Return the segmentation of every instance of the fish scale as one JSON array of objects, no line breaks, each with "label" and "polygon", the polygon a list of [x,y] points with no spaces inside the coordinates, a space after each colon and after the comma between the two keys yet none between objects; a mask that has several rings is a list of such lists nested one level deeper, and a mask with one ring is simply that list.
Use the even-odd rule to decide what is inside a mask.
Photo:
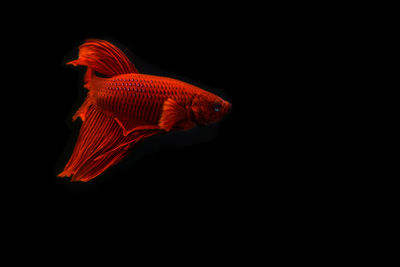
[{"label": "fish scale", "polygon": [[104,78],[96,77],[94,81],[94,89],[93,95],[95,96],[97,105],[104,111],[115,114],[119,118],[123,120],[131,120],[146,123],[157,123],[161,117],[163,103],[169,98],[176,100],[183,105],[189,105],[193,94],[196,94],[199,89],[194,86],[184,82],[165,77],[159,77],[150,75],[133,73],[131,74],[125,74],[109,78]]}]

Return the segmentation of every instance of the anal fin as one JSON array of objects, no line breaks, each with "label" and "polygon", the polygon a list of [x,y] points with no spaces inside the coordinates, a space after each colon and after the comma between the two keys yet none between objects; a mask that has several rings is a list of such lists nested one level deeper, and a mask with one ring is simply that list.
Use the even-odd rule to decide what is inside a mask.
[{"label": "anal fin", "polygon": [[[131,148],[140,141],[146,138],[161,132],[159,129],[144,129],[140,131],[134,131],[125,136],[121,130],[121,127],[112,115],[106,114],[100,110],[94,105],[89,105],[85,113],[81,129],[71,157],[64,169],[58,176],[72,176],[71,181],[88,181],[94,178],[124,158]],[[138,126],[133,122],[127,122],[126,127],[133,129]]]}]

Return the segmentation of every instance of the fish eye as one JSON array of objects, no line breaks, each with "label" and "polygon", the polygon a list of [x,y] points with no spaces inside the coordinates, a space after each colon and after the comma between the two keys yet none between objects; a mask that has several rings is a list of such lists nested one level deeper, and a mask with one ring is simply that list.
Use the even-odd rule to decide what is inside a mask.
[{"label": "fish eye", "polygon": [[215,103],[214,104],[213,108],[215,112],[219,112],[221,108],[221,104],[217,102]]}]

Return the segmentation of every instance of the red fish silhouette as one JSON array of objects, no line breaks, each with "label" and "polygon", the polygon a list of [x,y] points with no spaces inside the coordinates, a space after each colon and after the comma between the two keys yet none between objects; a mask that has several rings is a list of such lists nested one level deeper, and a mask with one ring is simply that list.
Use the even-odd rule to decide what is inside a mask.
[{"label": "red fish silhouette", "polygon": [[[59,177],[68,177],[72,176],[71,181],[81,181],[86,182],[94,178],[124,158],[131,148],[140,141],[151,136],[176,130],[186,130],[199,125],[206,125],[218,121],[229,111],[231,104],[215,95],[190,84],[170,78],[144,74],[139,74],[135,67],[121,50],[107,41],[94,39],[88,39],[79,48],[79,58],[66,64],[87,66],[87,71],[84,78],[85,83],[84,87],[88,89],[87,97],[82,105],[73,116],[73,121],[80,117],[83,123],[71,157]],[[100,73],[106,77],[100,77],[95,74]]]}]

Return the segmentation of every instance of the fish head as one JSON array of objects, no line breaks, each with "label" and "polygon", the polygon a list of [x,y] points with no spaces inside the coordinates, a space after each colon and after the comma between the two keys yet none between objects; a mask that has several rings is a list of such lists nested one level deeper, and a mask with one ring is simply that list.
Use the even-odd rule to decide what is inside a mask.
[{"label": "fish head", "polygon": [[206,94],[199,94],[195,96],[192,102],[191,108],[192,114],[192,120],[199,126],[203,126],[211,124],[216,122],[220,120],[229,112],[231,108],[231,104],[227,101],[216,95],[207,92]]}]

